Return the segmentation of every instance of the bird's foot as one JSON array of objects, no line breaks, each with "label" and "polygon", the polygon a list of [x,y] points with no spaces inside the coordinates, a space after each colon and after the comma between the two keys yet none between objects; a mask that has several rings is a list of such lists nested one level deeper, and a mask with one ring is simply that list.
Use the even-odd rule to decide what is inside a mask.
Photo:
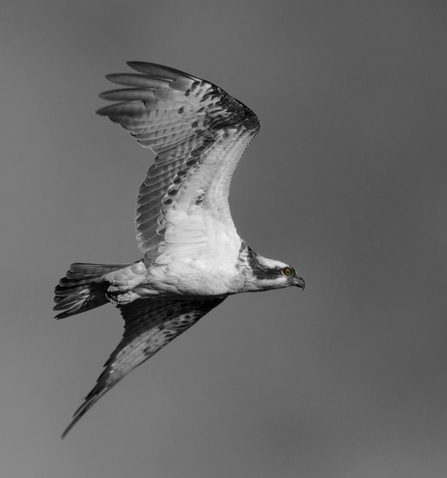
[{"label": "bird's foot", "polygon": [[128,291],[124,293],[116,293],[115,291],[111,291],[109,287],[106,293],[106,297],[108,301],[115,305],[123,305],[132,302],[140,297],[139,295],[131,291]]}]

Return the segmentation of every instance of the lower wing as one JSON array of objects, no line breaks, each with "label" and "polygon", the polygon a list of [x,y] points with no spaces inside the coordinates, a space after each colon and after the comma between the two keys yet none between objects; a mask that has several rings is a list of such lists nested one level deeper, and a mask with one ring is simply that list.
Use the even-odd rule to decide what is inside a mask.
[{"label": "lower wing", "polygon": [[106,363],[104,370],[98,379],[96,385],[86,397],[84,402],[75,413],[71,422],[63,433],[63,439],[66,435],[87,411],[110,389],[132,370],[147,360],[167,344],[190,327],[211,310],[222,302],[224,298],[214,298],[197,298],[191,299],[167,298],[141,299],[125,305],[118,307],[125,321],[125,331],[122,339]]}]

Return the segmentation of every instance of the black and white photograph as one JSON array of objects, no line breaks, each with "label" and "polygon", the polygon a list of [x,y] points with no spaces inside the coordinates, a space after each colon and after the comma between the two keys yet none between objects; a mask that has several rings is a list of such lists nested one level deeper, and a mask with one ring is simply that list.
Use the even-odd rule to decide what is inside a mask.
[{"label": "black and white photograph", "polygon": [[0,18],[0,66],[1,70],[0,279],[0,477],[11,478],[443,478],[447,477],[447,3],[439,1],[213,0],[5,1]]}]

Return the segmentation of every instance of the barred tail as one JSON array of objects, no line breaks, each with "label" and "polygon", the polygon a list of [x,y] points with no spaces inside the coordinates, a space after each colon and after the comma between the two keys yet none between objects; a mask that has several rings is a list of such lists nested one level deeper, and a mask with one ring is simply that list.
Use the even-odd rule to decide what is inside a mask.
[{"label": "barred tail", "polygon": [[130,265],[128,264],[105,264],[73,263],[67,272],[65,277],[61,279],[55,289],[54,306],[54,311],[61,311],[55,318],[60,319],[84,312],[91,309],[101,306],[107,303],[108,301],[105,295],[105,289],[109,282],[103,277],[108,273],[119,270]]}]

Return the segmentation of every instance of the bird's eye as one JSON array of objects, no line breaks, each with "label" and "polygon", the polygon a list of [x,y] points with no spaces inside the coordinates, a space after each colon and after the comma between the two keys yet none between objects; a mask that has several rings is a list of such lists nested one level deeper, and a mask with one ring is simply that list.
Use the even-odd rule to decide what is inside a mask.
[{"label": "bird's eye", "polygon": [[284,268],[283,271],[284,275],[289,276],[292,274],[292,269],[288,267]]}]

